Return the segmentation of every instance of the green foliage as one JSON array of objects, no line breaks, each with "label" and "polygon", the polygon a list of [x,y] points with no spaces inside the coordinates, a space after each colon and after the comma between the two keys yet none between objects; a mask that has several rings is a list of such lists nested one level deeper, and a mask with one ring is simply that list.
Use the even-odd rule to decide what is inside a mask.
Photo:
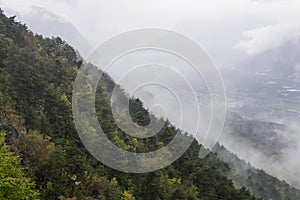
[{"label": "green foliage", "polygon": [[[217,158],[216,154],[211,154],[202,160],[197,157],[201,145],[194,141],[189,150],[178,160],[168,167],[154,172],[143,174],[130,174],[119,172],[104,166],[89,154],[79,139],[73,122],[71,104],[73,84],[77,73],[82,61],[77,60],[75,50],[59,38],[45,38],[28,31],[25,26],[3,15],[1,10],[0,15],[0,107],[1,110],[0,122],[12,124],[18,127],[21,133],[17,147],[23,159],[23,165],[27,166],[29,174],[36,183],[42,199],[110,199],[138,200],[173,199],[203,200],[210,199],[239,200],[254,199],[246,189],[235,189],[232,182],[221,173],[230,171],[229,166]],[[121,148],[129,151],[140,152],[147,152],[156,150],[169,143],[179,131],[167,121],[158,135],[145,139],[134,138],[128,135],[118,128],[114,121],[108,97],[116,85],[106,73],[97,89],[95,101],[97,114],[101,126],[111,141]],[[19,191],[13,190],[18,185],[14,185],[8,193],[14,199],[24,199],[23,195],[31,195],[28,199],[33,199],[37,197],[37,193],[33,190],[34,184],[28,179],[24,178],[21,168],[19,164],[20,160],[9,151],[8,147],[4,145],[5,152],[1,158],[1,166],[8,161],[2,162],[3,157],[8,156],[9,164],[15,164],[9,168],[16,170],[9,172],[15,181],[19,181],[22,187]],[[130,114],[137,125],[147,125],[150,119],[149,112],[145,110],[141,101],[130,97]],[[6,180],[1,174],[0,183]],[[6,167],[4,171],[10,171]],[[122,98],[127,98],[125,94]]]},{"label": "green foliage", "polygon": [[10,147],[6,145],[4,140],[5,134],[2,130],[0,133],[0,156],[1,160],[0,165],[0,199],[15,200],[24,200],[39,199],[39,193],[35,189],[35,183],[30,179],[24,176],[24,167],[21,166],[21,159],[12,152],[11,153]]}]

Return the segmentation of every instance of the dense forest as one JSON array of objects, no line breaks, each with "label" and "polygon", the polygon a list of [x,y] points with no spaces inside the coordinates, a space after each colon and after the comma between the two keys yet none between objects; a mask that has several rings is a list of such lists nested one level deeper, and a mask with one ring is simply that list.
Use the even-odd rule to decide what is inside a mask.
[{"label": "dense forest", "polygon": [[[105,166],[89,154],[81,142],[74,125],[71,104],[73,85],[79,68],[83,62],[78,56],[74,49],[59,38],[44,38],[29,31],[25,25],[15,21],[14,17],[7,17],[0,11],[0,123],[1,130],[0,139],[0,199],[84,199],[133,200],[184,199],[215,200],[219,199],[230,200],[256,200],[245,187],[235,188],[233,182],[225,175],[231,173],[230,165],[218,158],[216,153],[211,153],[201,160],[198,156],[201,145],[195,140],[185,154],[171,165],[163,169],[143,174],[133,174],[120,172]],[[141,152],[148,152],[159,148],[170,141],[178,131],[167,121],[159,134],[147,139],[138,139],[127,135],[118,128],[114,121],[108,96],[111,90],[115,85],[107,74],[99,84],[95,100],[98,119],[108,138],[118,146],[128,151]],[[149,120],[149,114],[139,99],[130,98],[130,112],[135,122],[140,125],[147,124]]]}]

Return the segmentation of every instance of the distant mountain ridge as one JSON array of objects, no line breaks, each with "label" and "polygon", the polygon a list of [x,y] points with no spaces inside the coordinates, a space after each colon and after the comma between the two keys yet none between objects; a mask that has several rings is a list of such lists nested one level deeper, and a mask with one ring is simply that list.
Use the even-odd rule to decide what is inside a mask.
[{"label": "distant mountain ridge", "polygon": [[[45,8],[35,6],[31,7],[31,11],[28,13],[19,14],[21,13],[16,13],[17,19],[21,21],[26,23],[29,28],[34,32],[41,34],[46,37],[55,37],[59,36],[60,37],[78,50],[82,56],[87,56],[93,48],[89,43],[73,24],[70,23]],[[14,13],[14,11],[10,11],[10,13]]]}]

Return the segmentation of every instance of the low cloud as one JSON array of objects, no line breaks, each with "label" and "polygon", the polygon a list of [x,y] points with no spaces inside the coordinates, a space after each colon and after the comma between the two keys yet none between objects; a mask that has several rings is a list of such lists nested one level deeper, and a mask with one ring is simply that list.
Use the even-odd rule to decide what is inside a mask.
[{"label": "low cloud", "polygon": [[271,25],[243,32],[244,39],[235,47],[245,50],[248,54],[252,55],[253,54],[262,53],[268,50],[276,48],[290,41],[298,41],[300,37],[300,25],[298,24],[278,24],[274,25]]}]

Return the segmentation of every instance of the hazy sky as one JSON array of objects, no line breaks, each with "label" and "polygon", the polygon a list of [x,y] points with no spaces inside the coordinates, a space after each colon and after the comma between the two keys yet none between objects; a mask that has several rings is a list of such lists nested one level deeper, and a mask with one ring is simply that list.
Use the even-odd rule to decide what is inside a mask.
[{"label": "hazy sky", "polygon": [[121,32],[144,27],[152,27],[172,29],[188,35],[196,41],[202,44],[216,61],[219,66],[229,66],[237,62],[239,58],[249,55],[263,52],[269,49],[277,47],[290,40],[295,40],[299,38],[300,34],[300,24],[297,19],[300,19],[300,0],[228,0],[224,1],[216,0],[111,0],[109,1],[99,0],[0,0],[0,4],[3,9],[13,9],[21,14],[30,12],[30,7],[37,6],[45,8],[59,16],[65,20],[72,23],[93,46],[97,46],[105,40]]}]

